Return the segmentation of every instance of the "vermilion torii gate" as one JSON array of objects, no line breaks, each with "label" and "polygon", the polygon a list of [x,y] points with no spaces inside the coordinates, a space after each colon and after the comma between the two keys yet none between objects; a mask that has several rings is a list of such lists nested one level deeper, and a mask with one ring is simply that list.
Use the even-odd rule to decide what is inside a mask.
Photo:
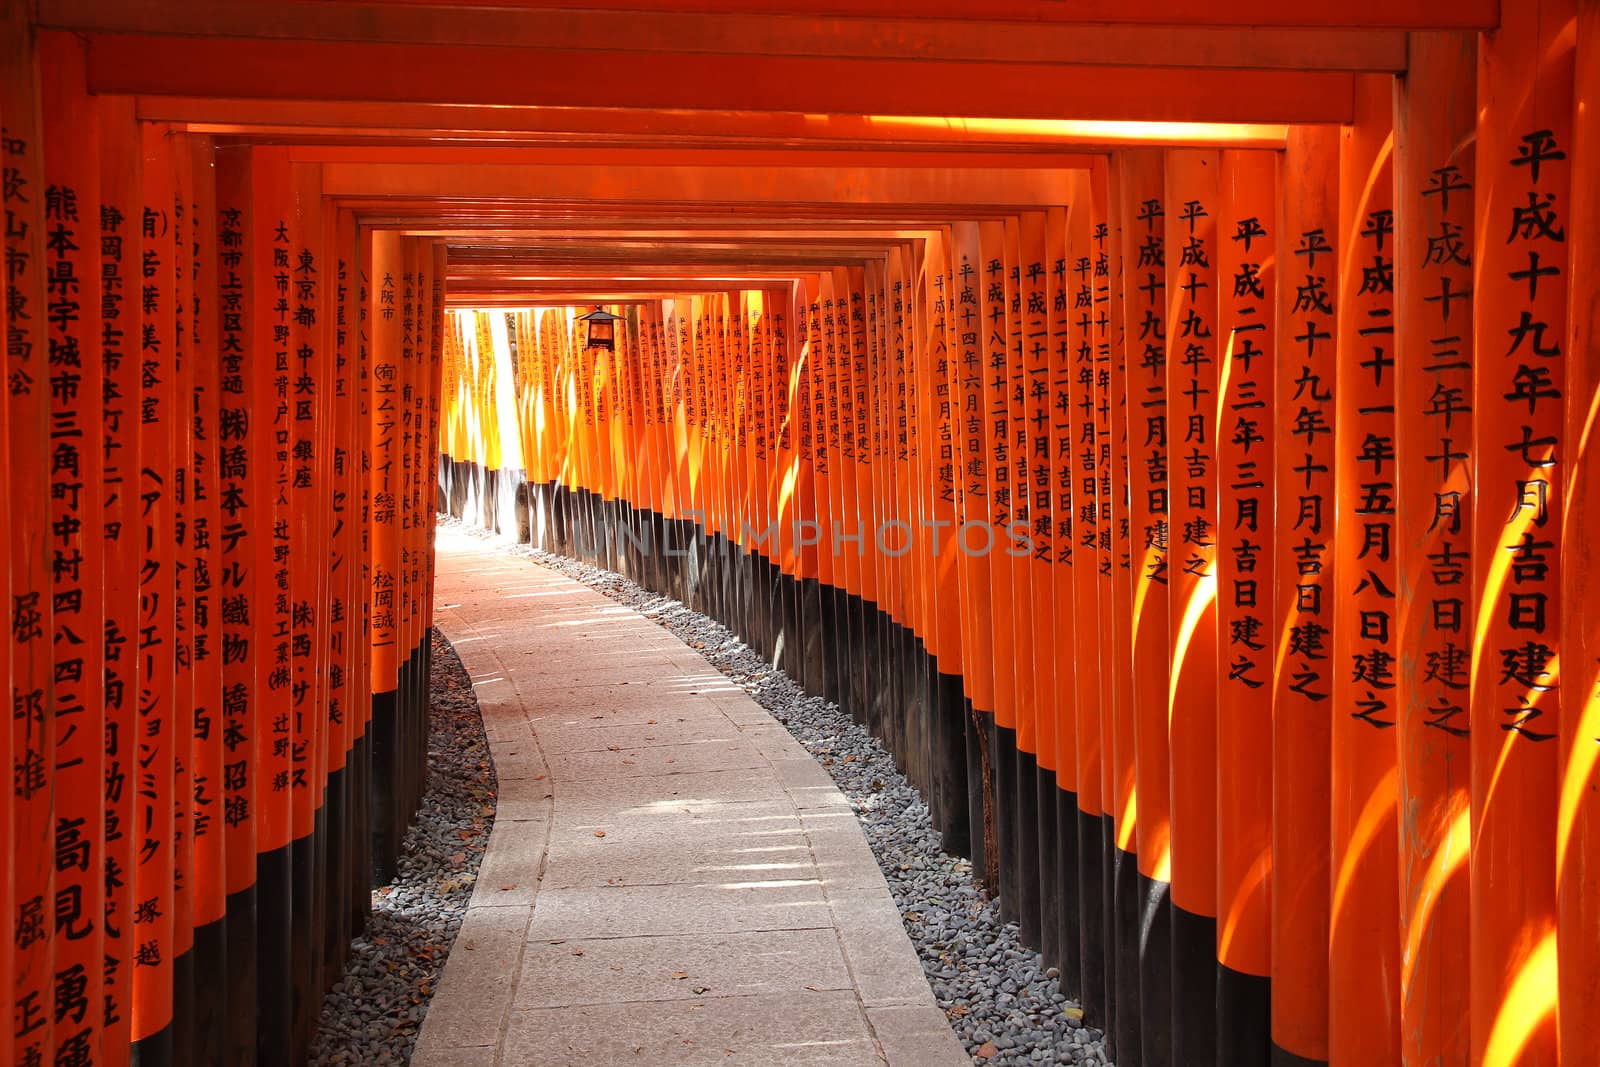
[{"label": "vermilion torii gate", "polygon": [[[736,0],[630,1],[604,13],[528,3],[8,0],[0,54],[6,224],[5,561],[10,705],[0,972],[13,997],[4,1063],[289,1063],[304,1055],[320,1001],[415,808],[425,775],[432,524],[436,506],[618,568],[716,615],[882,735],[929,801],[949,848],[967,851],[1127,1064],[1600,1063],[1600,651],[1589,530],[1600,517],[1589,447],[1597,393],[1600,5],[1593,0],[1138,3],[841,4],[777,16]],[[598,303],[624,316],[615,353],[588,346],[574,315]]]}]

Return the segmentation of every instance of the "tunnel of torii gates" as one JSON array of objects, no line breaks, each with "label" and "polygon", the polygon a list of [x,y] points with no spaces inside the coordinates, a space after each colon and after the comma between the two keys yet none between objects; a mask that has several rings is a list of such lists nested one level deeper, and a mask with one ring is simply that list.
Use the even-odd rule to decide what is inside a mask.
[{"label": "tunnel of torii gates", "polygon": [[[517,4],[4,1],[0,38],[5,224],[4,574],[7,627],[2,978],[12,991],[4,1064],[282,1064],[304,1058],[320,1004],[396,855],[425,778],[433,535],[438,508],[555,551],[586,556],[710,613],[880,736],[927,800],[947,849],[966,855],[1126,1064],[1600,1064],[1600,467],[1590,443],[1600,386],[1600,4],[1596,0],[996,1],[842,4],[777,16],[734,0],[621,0],[607,13]],[[576,317],[598,305],[622,316],[610,351]]]}]

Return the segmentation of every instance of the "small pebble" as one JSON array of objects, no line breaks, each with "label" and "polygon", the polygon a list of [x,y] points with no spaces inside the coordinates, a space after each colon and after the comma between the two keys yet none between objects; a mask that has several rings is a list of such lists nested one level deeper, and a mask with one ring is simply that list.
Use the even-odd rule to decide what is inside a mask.
[{"label": "small pebble", "polygon": [[325,995],[309,1061],[313,1067],[346,1067],[408,1063],[423,1018],[465,913],[492,827],[497,785],[477,701],[467,674],[449,643],[433,630],[428,785],[414,823],[405,838],[394,883],[374,889],[366,929],[354,939],[343,976]]}]

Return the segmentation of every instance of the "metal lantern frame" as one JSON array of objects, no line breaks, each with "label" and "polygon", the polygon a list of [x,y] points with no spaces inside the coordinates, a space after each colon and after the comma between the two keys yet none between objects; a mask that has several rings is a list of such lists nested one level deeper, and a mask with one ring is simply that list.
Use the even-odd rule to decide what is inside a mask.
[{"label": "metal lantern frame", "polygon": [[587,325],[585,348],[601,348],[611,352],[615,352],[615,325],[622,317],[611,313],[597,305],[591,312],[578,316],[576,320]]}]

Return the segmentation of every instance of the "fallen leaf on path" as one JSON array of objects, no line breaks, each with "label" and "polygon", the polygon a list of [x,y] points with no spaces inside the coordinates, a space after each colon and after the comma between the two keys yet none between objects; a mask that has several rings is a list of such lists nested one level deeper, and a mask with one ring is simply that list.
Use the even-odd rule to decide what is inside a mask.
[{"label": "fallen leaf on path", "polygon": [[682,971],[672,973],[671,977],[675,980],[680,980],[687,979],[689,976],[688,972]]},{"label": "fallen leaf on path", "polygon": [[998,1050],[993,1042],[985,1042],[977,1051],[975,1055],[981,1058],[988,1059],[997,1055]]},{"label": "fallen leaf on path", "polygon": [[603,830],[598,830],[594,831],[594,836],[602,838],[606,837],[606,832]]},{"label": "fallen leaf on path", "polygon": [[500,891],[509,891],[514,890],[519,887],[515,884],[506,884],[499,887]]}]

